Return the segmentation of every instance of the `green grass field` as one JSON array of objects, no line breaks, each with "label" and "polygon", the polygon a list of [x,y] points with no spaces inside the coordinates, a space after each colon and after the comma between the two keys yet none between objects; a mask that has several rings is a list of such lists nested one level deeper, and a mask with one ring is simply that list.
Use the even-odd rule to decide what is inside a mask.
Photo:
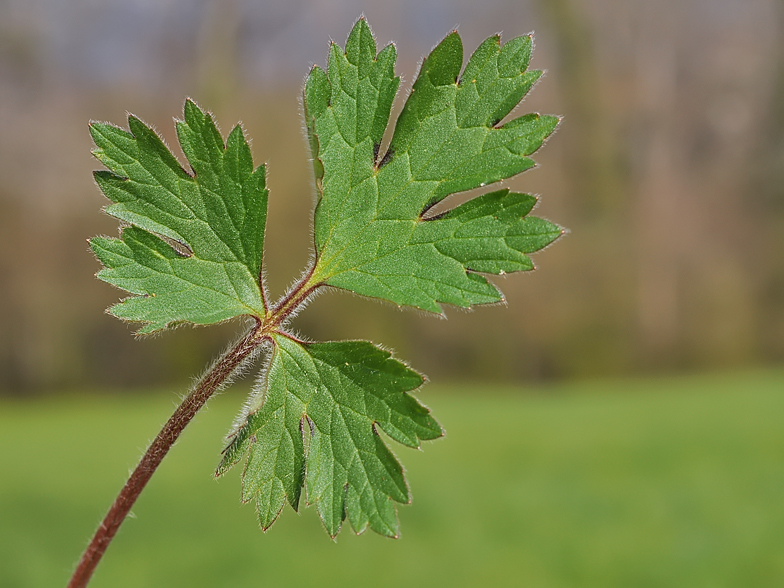
[{"label": "green grass field", "polygon": [[[333,543],[323,531],[313,508],[302,508],[299,515],[288,509],[266,535],[258,529],[252,505],[240,506],[238,471],[215,483],[211,477],[225,433],[242,401],[239,388],[217,398],[186,432],[142,496],[100,566],[91,587],[198,587],[373,586],[690,587],[779,587],[784,581],[784,372],[759,373],[638,381],[580,383],[530,390],[426,387],[419,395],[447,430],[447,439],[426,444],[421,452],[393,447],[406,466],[414,497],[413,504],[399,508],[403,538],[391,541],[368,533],[357,538],[346,528]],[[0,401],[0,588],[63,587],[77,558],[143,448],[172,410],[175,397],[169,392],[122,397],[72,396],[27,402]]]}]

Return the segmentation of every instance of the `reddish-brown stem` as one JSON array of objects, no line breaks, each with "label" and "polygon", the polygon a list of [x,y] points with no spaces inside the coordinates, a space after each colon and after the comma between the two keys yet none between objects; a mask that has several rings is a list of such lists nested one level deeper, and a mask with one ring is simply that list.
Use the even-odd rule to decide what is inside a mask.
[{"label": "reddish-brown stem", "polygon": [[270,328],[276,329],[298,308],[307,301],[308,297],[318,288],[323,284],[313,281],[314,266],[311,269],[305,274],[297,285],[284,298],[279,301],[269,315],[267,320]]},{"label": "reddish-brown stem", "polygon": [[112,505],[81,558],[67,588],[85,588],[103,554],[143,489],[169,450],[186,426],[227,378],[234,372],[262,341],[260,323],[236,345],[217,361],[211,370],[205,374],[179,406],[158,434],[131,475]]},{"label": "reddish-brown stem", "polygon": [[313,267],[299,283],[262,318],[256,317],[256,326],[240,341],[220,358],[210,370],[202,377],[175,411],[154,440],[131,475],[102,522],[80,560],[67,588],[85,588],[98,563],[136,500],[171,447],[189,422],[221,385],[265,339],[279,330],[285,321],[321,284],[313,281]]}]

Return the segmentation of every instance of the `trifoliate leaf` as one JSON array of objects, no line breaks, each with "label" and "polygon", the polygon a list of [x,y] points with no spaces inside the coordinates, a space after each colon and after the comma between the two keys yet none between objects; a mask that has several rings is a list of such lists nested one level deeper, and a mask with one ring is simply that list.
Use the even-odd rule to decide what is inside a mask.
[{"label": "trifoliate leaf", "polygon": [[526,254],[542,249],[563,233],[561,228],[546,221],[526,216],[535,203],[534,197],[505,191],[488,194],[434,219],[426,217],[427,210],[451,194],[484,186],[523,172],[535,165],[530,157],[559,124],[557,116],[523,115],[499,126],[542,74],[528,69],[532,46],[531,36],[518,37],[501,46],[499,35],[489,38],[477,49],[462,72],[463,50],[460,36],[453,31],[426,57],[397,123],[388,149],[382,154],[383,136],[400,79],[394,76],[395,49],[391,44],[378,53],[368,24],[360,18],[348,38],[345,52],[335,44],[331,46],[327,71],[314,66],[305,86],[305,114],[319,193],[315,219],[316,264],[313,281],[439,313],[443,302],[463,307],[503,300],[499,291],[477,272],[497,274],[534,268]]},{"label": "trifoliate leaf", "polygon": [[[238,125],[224,142],[210,115],[186,101],[184,121],[176,123],[179,141],[192,169],[186,172],[156,134],[135,117],[129,117],[129,131],[105,124],[91,125],[97,157],[109,170],[95,173],[96,181],[112,203],[106,212],[127,224],[119,239],[92,238],[91,247],[105,267],[97,276],[133,294],[109,310],[120,318],[145,323],[140,332],[147,333],[183,321],[204,325],[243,315],[256,316],[255,326],[242,342],[245,355],[266,341],[270,345],[265,376],[226,448],[218,475],[246,457],[241,499],[256,502],[261,526],[268,529],[287,501],[296,509],[304,487],[330,535],[334,537],[347,517],[356,533],[370,528],[389,537],[399,534],[394,503],[411,500],[401,466],[379,435],[379,431],[410,448],[443,432],[424,406],[407,393],[420,387],[424,378],[367,341],[304,343],[286,333],[286,322],[321,286],[333,286],[435,312],[445,303],[465,307],[502,300],[501,293],[480,274],[500,274],[534,268],[527,254],[542,249],[564,232],[559,226],[529,215],[537,199],[505,189],[488,192],[436,216],[427,212],[449,195],[499,182],[535,166],[530,157],[558,125],[557,117],[527,114],[502,123],[541,75],[528,69],[532,39],[521,36],[502,45],[498,36],[486,39],[463,68],[462,42],[456,32],[449,35],[427,57],[385,148],[391,108],[400,83],[393,70],[397,52],[391,44],[378,53],[369,25],[361,18],[348,37],[345,51],[332,44],[327,71],[314,67],[305,85],[305,116],[319,196],[314,219],[315,261],[300,283],[272,307],[267,306],[261,275],[267,200],[264,166],[254,169],[249,148]],[[208,376],[217,386],[238,366],[220,363]]]},{"label": "trifoliate leaf", "polygon": [[128,117],[130,132],[111,125],[94,123],[90,129],[97,148],[93,153],[110,170],[95,172],[96,182],[113,204],[106,208],[107,213],[131,225],[123,230],[120,238],[92,238],[91,249],[105,266],[98,274],[99,278],[135,295],[111,307],[110,312],[119,318],[147,323],[139,332],[146,333],[183,321],[199,324],[210,324],[241,315],[264,316],[265,306],[260,284],[260,276],[267,205],[264,165],[254,169],[249,147],[239,126],[233,129],[225,144],[210,115],[203,112],[191,101],[186,101],[184,121],[176,123],[179,141],[193,172],[186,172],[156,134],[136,117]]},{"label": "trifoliate leaf", "polygon": [[273,348],[263,388],[243,423],[234,434],[217,473],[222,474],[248,454],[243,477],[242,501],[256,500],[260,524],[265,530],[272,524],[287,501],[297,510],[302,487],[306,486],[308,503],[315,504],[328,533],[334,538],[346,516],[357,534],[369,527],[382,535],[398,536],[398,522],[392,501],[407,503],[410,497],[401,466],[379,436],[377,427],[395,440],[410,447],[418,447],[420,441],[440,437],[443,431],[426,409],[407,393],[422,385],[423,377],[369,342],[357,341],[302,343],[282,334],[273,336]]}]

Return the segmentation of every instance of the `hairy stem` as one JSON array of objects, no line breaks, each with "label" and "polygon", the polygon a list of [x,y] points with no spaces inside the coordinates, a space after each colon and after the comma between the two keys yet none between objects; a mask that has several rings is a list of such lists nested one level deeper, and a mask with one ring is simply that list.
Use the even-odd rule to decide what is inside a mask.
[{"label": "hairy stem", "polygon": [[131,508],[161,462],[186,426],[207,401],[264,340],[277,331],[283,324],[307,299],[323,283],[313,280],[313,266],[300,282],[262,318],[256,316],[256,325],[233,347],[217,360],[211,369],[199,380],[160,431],[144,455],[115,500],[82,556],[66,588],[85,588],[97,565]]},{"label": "hairy stem", "polygon": [[269,314],[265,322],[269,328],[275,330],[306,301],[311,294],[318,288],[324,284],[314,279],[315,264],[313,264],[296,285],[278,302],[273,310]]},{"label": "hairy stem", "polygon": [[196,384],[190,393],[181,403],[156,437],[131,475],[112,505],[81,558],[67,588],[84,588],[87,584],[102,556],[138,497],[163,459],[186,426],[207,401],[263,341],[261,323],[257,322],[256,326],[235,345],[216,361],[214,365]]}]

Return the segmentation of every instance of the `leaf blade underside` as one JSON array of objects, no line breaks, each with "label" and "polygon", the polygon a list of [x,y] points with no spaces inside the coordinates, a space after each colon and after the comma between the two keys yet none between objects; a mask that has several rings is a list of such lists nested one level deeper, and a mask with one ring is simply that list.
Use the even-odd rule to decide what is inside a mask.
[{"label": "leaf blade underside", "polygon": [[154,131],[137,118],[129,115],[129,131],[108,124],[91,123],[90,131],[96,146],[94,154],[109,170],[95,172],[96,183],[113,203],[105,209],[108,214],[130,225],[122,230],[120,238],[97,237],[90,240],[92,250],[105,267],[96,274],[100,279],[130,292],[132,296],[111,307],[108,312],[122,319],[145,323],[138,333],[147,333],[181,322],[211,324],[242,315],[264,316],[265,308],[260,279],[268,194],[264,166],[254,169],[249,147],[238,124],[224,142],[210,116],[188,99],[185,106],[184,120],[177,122],[178,139],[194,173],[185,171]]},{"label": "leaf blade underside", "polygon": [[399,443],[418,448],[420,441],[442,437],[442,429],[424,406],[407,393],[423,385],[423,377],[391,357],[389,353],[365,341],[302,343],[280,334],[273,337],[273,347],[262,393],[242,424],[233,435],[215,475],[221,475],[247,455],[243,478],[242,502],[256,501],[260,524],[265,529],[272,525],[287,500],[296,511],[303,486],[310,504],[315,504],[325,528],[334,538],[346,517],[357,534],[369,527],[380,534],[397,537],[398,521],[392,501],[407,503],[410,497],[401,466],[377,433],[376,426]]},{"label": "leaf blade underside", "polygon": [[[518,37],[501,46],[499,36],[490,37],[475,51],[461,75],[463,52],[460,36],[453,31],[427,56],[397,122],[387,154],[381,155],[379,149],[399,80],[394,74],[395,46],[389,45],[376,56],[376,46],[367,23],[361,18],[350,34],[344,51],[332,44],[327,71],[314,66],[305,85],[305,113],[319,194],[314,226],[317,262],[314,274],[321,282],[361,294],[441,314],[441,303],[464,307],[503,300],[501,293],[477,272],[494,274],[533,269],[527,254],[541,249],[563,234],[562,228],[547,221],[526,216],[537,200],[531,196],[508,192],[482,201],[486,219],[482,224],[485,236],[475,239],[458,222],[468,210],[464,206],[429,220],[424,213],[451,194],[489,185],[534,167],[531,157],[558,125],[557,116],[523,115],[498,126],[538,80],[542,72],[527,70],[532,48],[532,37]],[[494,249],[495,262],[470,265],[482,243]],[[516,217],[508,213],[522,199],[532,204]],[[450,237],[444,224],[454,229]]]}]

